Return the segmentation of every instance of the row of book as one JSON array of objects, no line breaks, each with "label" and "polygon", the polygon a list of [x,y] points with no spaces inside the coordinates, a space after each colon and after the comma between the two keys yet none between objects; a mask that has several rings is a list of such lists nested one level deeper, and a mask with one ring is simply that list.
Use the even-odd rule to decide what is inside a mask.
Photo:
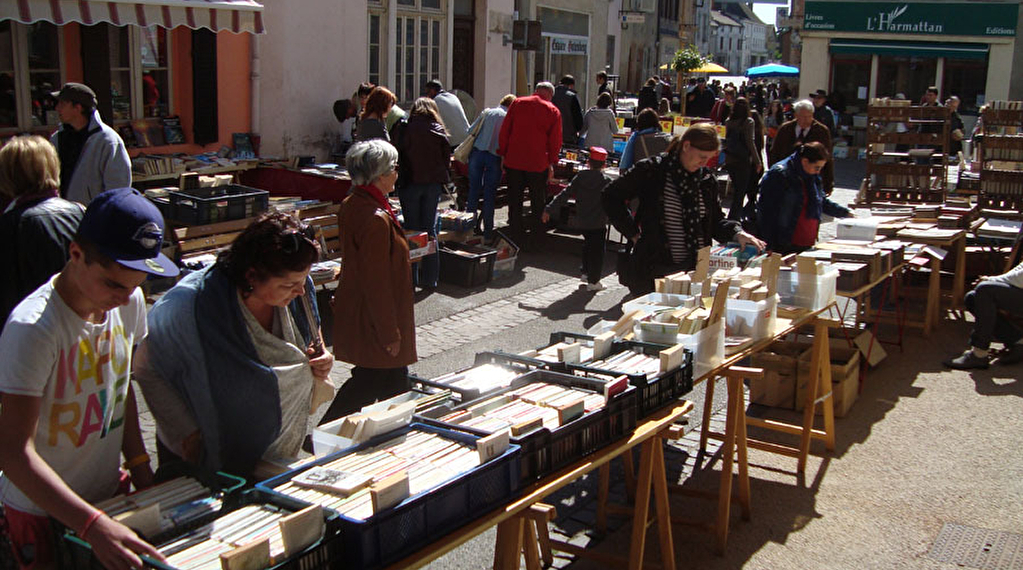
[{"label": "row of book", "polygon": [[177,539],[160,547],[159,551],[166,557],[169,565],[180,570],[218,570],[222,567],[221,556],[231,552],[238,548],[266,540],[269,544],[269,561],[272,565],[284,560],[285,548],[279,521],[291,513],[279,507],[267,504],[245,506],[181,536]]},{"label": "row of book", "polygon": [[132,171],[137,174],[146,175],[171,174],[185,172],[187,169],[184,162],[179,158],[167,155],[140,155],[131,159],[132,167]]},{"label": "row of book", "polygon": [[435,378],[431,381],[459,390],[474,390],[481,394],[509,386],[520,373],[512,369],[492,364],[484,364],[463,371],[450,373]]},{"label": "row of book", "polygon": [[470,407],[450,413],[439,418],[443,422],[470,427],[491,433],[510,428],[513,436],[542,426],[552,430],[571,421],[583,413],[589,413],[603,408],[605,403],[603,395],[548,383],[536,382],[498,396],[492,397]]},{"label": "row of book", "polygon": [[221,509],[222,501],[212,490],[196,480],[188,477],[181,477],[149,488],[130,495],[120,495],[95,505],[110,517],[136,529],[149,537],[189,523]]},{"label": "row of book", "polygon": [[[981,146],[985,161],[1023,161],[1023,135],[1006,135],[998,138],[1003,141],[1010,142],[1018,146],[1018,148],[992,148],[986,144]],[[984,165],[994,167],[993,165],[986,164]]]},{"label": "row of book", "polygon": [[1019,181],[984,180],[982,177],[981,184],[981,192],[985,194],[1010,195],[1014,195],[1018,196],[1023,195],[1023,176],[1021,176]]},{"label": "row of book", "polygon": [[[406,497],[424,492],[467,472],[481,464],[480,454],[472,446],[430,432],[414,430],[367,449],[345,455],[333,461],[310,469],[273,489],[277,492],[295,499],[334,510],[351,519],[366,520],[376,512],[389,507]],[[395,501],[389,489],[377,488],[393,477],[398,477],[403,483],[404,488]]]}]

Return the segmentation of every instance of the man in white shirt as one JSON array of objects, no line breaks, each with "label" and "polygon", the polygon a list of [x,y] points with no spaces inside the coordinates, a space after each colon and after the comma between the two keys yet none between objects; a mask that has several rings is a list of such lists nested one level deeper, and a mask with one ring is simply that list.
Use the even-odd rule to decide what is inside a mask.
[{"label": "man in white shirt", "polygon": [[425,84],[426,95],[433,99],[437,106],[448,135],[448,142],[453,147],[457,147],[467,137],[469,126],[464,110],[456,95],[444,90],[440,80],[432,79]]},{"label": "man in white shirt", "polygon": [[[1001,365],[1015,364],[1023,361],[1023,330],[1020,323],[1023,319],[1023,261],[1007,272],[1001,275],[982,277],[977,286],[964,297],[966,307],[975,317],[975,327],[970,339],[971,347],[958,356],[944,362],[945,366],[960,370],[988,368],[990,359],[990,344],[993,339],[1004,343],[1005,349],[995,362]],[[1006,318],[1009,314],[1016,318]]]},{"label": "man in white shirt", "polygon": [[53,568],[57,565],[52,517],[90,543],[99,562],[107,568],[143,567],[139,554],[162,559],[158,552],[133,532],[92,505],[125,490],[119,465],[122,453],[135,488],[151,486],[153,474],[141,435],[130,376],[133,347],[147,334],[145,299],[139,287],[149,274],[171,277],[179,270],[162,252],[164,222],[157,208],[135,189],[123,188],[102,192],[92,200],[69,247],[69,260],[63,270],[14,307],[0,337],[0,443],[0,495],[15,556],[21,568]]}]

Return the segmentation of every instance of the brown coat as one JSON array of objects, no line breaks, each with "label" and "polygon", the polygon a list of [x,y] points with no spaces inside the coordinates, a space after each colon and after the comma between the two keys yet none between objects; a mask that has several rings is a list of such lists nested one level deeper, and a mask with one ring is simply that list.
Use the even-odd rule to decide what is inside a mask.
[{"label": "brown coat", "polygon": [[[408,243],[401,229],[365,189],[356,186],[343,202],[338,215],[342,258],[341,279],[334,296],[334,354],[339,360],[367,368],[395,368],[409,365],[417,361],[413,304],[413,291]],[[396,356],[387,355],[386,346],[400,339],[400,349]]]},{"label": "brown coat", "polygon": [[[768,157],[769,167],[792,154],[796,149],[797,144],[796,131],[797,124],[796,120],[790,120],[781,125],[775,138]],[[820,142],[830,154],[832,148],[831,143],[831,137],[827,127],[823,124],[815,120],[812,124],[809,132],[805,138],[805,142]],[[821,173],[823,188],[828,195],[832,192],[834,185],[834,169],[833,160],[830,155]]]}]

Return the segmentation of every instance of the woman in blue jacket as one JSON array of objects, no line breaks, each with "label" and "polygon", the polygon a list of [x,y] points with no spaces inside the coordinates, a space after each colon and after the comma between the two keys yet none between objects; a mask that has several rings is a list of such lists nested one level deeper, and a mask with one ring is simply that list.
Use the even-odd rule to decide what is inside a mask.
[{"label": "woman in blue jacket", "polygon": [[835,217],[850,217],[852,213],[848,209],[830,200],[825,196],[819,174],[827,162],[828,152],[820,142],[810,142],[799,147],[791,155],[772,166],[761,180],[756,210],[757,216],[757,235],[767,243],[770,250],[783,254],[807,250],[815,245],[822,213]]}]

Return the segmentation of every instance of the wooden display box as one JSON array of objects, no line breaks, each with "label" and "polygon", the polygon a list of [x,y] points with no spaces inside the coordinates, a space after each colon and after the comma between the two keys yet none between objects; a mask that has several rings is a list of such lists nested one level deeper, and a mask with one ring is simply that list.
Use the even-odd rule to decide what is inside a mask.
[{"label": "wooden display box", "polygon": [[750,402],[763,405],[793,410],[798,370],[798,363],[800,356],[808,351],[812,345],[804,342],[778,341],[763,351],[751,355],[751,367],[764,369],[764,377],[760,379],[752,379],[750,385]]},{"label": "wooden display box", "polygon": [[869,268],[868,282],[872,282],[880,278],[883,273],[883,263],[880,251],[869,248],[832,251],[832,262],[840,262],[865,263]]},{"label": "wooden display box", "polygon": [[839,276],[836,286],[838,291],[854,291],[866,285],[871,282],[868,264],[852,262],[834,262],[831,266],[839,271]]},{"label": "wooden display box", "polygon": [[[830,346],[832,385],[832,394],[835,417],[844,417],[855,402],[858,395],[860,354],[859,349]],[[811,379],[810,368],[811,352],[807,351],[801,355],[798,364],[798,380],[796,385],[795,404],[795,409],[799,411],[803,410],[808,386]],[[816,412],[822,414],[821,407]]]}]

